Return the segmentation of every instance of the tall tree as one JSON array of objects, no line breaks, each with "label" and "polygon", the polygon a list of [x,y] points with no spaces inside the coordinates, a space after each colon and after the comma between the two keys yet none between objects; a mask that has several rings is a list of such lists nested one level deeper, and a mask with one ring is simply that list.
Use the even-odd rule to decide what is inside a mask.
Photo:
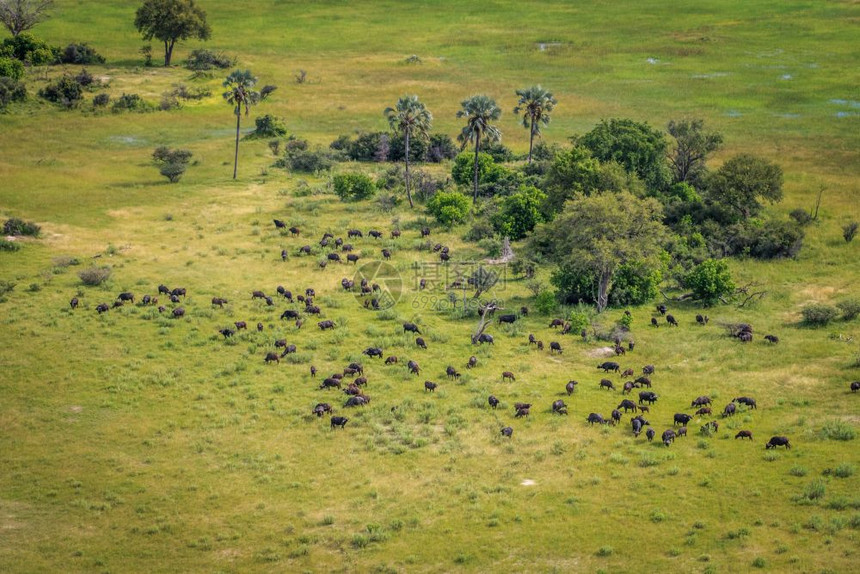
[{"label": "tall tree", "polygon": [[609,120],[603,120],[591,131],[579,138],[577,142],[590,149],[594,157],[602,162],[615,161],[622,165],[628,173],[634,173],[653,191],[663,190],[671,181],[671,177],[666,160],[667,143],[663,133],[650,127],[647,123],[642,123],[624,118],[613,118]]},{"label": "tall tree", "polygon": [[206,20],[206,13],[192,0],[146,0],[137,10],[134,24],[145,40],[156,39],[163,42],[165,53],[164,67],[170,66],[173,50],[176,42],[194,38],[207,41],[211,35],[211,29]]},{"label": "tall tree", "polygon": [[237,178],[238,152],[240,134],[240,122],[243,108],[246,116],[248,115],[250,107],[259,102],[261,98],[260,93],[253,89],[258,80],[249,70],[234,70],[226,79],[222,85],[229,89],[222,95],[228,103],[234,106],[234,112],[237,117],[233,180]]},{"label": "tall tree", "polygon": [[432,124],[432,115],[425,105],[419,101],[417,95],[402,96],[393,108],[389,107],[384,110],[384,114],[387,118],[391,129],[403,135],[405,147],[405,176],[406,192],[410,207],[414,207],[411,191],[411,181],[409,168],[410,164],[410,141],[413,137],[427,138]]},{"label": "tall tree", "polygon": [[530,133],[528,163],[531,163],[534,138],[541,135],[540,124],[548,125],[551,119],[550,114],[558,102],[550,92],[538,85],[524,89],[515,91],[519,98],[517,106],[512,110],[516,114],[523,113],[522,119],[524,127],[529,129]]},{"label": "tall tree", "polygon": [[598,311],[602,311],[608,304],[608,297],[617,270],[626,263],[649,264],[658,266],[665,230],[662,221],[663,214],[661,204],[653,198],[640,199],[627,192],[612,193],[608,192],[570,200],[560,215],[551,223],[542,225],[536,233],[536,243],[562,270],[572,270],[584,276],[592,276],[596,280],[597,294],[596,298]]},{"label": "tall tree", "polygon": [[705,171],[705,163],[708,155],[720,148],[723,142],[722,135],[716,132],[705,132],[704,127],[704,121],[700,119],[688,120],[670,121],[667,127],[668,134],[676,141],[674,147],[669,154],[669,158],[674,175],[675,182],[686,182],[695,183]]},{"label": "tall tree", "polygon": [[13,37],[16,37],[23,32],[31,29],[37,24],[47,18],[47,10],[53,6],[53,0],[0,0],[0,23],[9,30]]},{"label": "tall tree", "polygon": [[458,140],[461,144],[461,150],[465,148],[470,142],[474,142],[475,148],[475,155],[473,181],[474,185],[473,198],[473,203],[477,203],[478,185],[478,156],[482,140],[497,141],[501,140],[501,133],[499,129],[490,123],[500,118],[501,110],[493,99],[484,95],[477,95],[461,102],[461,109],[457,113],[457,118],[466,118],[466,125],[458,136]]},{"label": "tall tree", "polygon": [[745,220],[758,214],[763,207],[760,200],[765,200],[774,204],[782,199],[783,172],[779,165],[749,154],[740,154],[731,158],[709,177],[707,195],[710,200],[729,209]]}]

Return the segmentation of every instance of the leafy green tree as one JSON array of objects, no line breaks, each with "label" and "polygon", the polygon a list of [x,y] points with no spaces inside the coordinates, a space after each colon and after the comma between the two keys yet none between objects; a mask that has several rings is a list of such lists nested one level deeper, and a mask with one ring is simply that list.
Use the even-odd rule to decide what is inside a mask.
[{"label": "leafy green tree", "polygon": [[492,142],[501,140],[501,131],[491,123],[501,117],[501,110],[493,99],[484,95],[477,95],[461,102],[461,108],[457,113],[457,118],[466,118],[466,125],[458,136],[458,140],[461,144],[461,150],[465,148],[470,142],[474,142],[475,150],[474,154],[475,158],[473,180],[473,203],[477,203],[478,189],[478,157],[481,143],[485,140]]},{"label": "leafy green tree", "polygon": [[419,99],[417,95],[410,95],[399,98],[394,108],[389,107],[384,110],[384,114],[388,120],[390,128],[403,136],[405,144],[404,160],[405,164],[405,181],[407,197],[411,208],[414,207],[411,191],[410,170],[410,140],[414,137],[427,139],[432,123],[432,114]]},{"label": "leafy green tree", "polygon": [[25,70],[24,63],[14,58],[0,56],[0,77],[5,77],[17,81],[21,79],[24,75]]},{"label": "leafy green tree", "polygon": [[779,166],[764,159],[748,154],[739,154],[729,159],[709,178],[707,195],[710,200],[729,209],[736,215],[745,220],[758,214],[763,209],[762,199],[774,204],[782,199],[783,172]]},{"label": "leafy green tree", "polygon": [[545,253],[549,259],[557,263],[560,270],[574,271],[586,276],[591,275],[596,282],[596,302],[598,311],[602,311],[608,304],[608,296],[617,270],[626,263],[637,262],[655,267],[661,266],[662,243],[666,235],[665,228],[662,223],[662,208],[658,201],[652,198],[640,199],[627,192],[598,194],[569,201],[559,216],[550,224],[543,224],[536,233],[535,245]]},{"label": "leafy green tree", "polygon": [[192,0],[145,0],[136,12],[134,24],[145,40],[156,39],[163,42],[165,51],[164,66],[169,67],[176,42],[194,38],[201,40],[208,40],[211,35],[211,29],[206,19],[206,13]]},{"label": "leafy green tree", "polygon": [[594,157],[602,162],[615,161],[622,165],[627,172],[636,174],[646,185],[652,191],[662,190],[671,180],[666,160],[667,143],[662,132],[653,129],[646,123],[641,123],[628,119],[614,119],[604,120],[591,131],[578,139],[579,143],[590,149]]},{"label": "leafy green tree", "polygon": [[534,186],[524,186],[518,192],[503,198],[500,202],[499,210],[492,218],[494,228],[500,235],[508,237],[513,240],[518,240],[527,236],[543,219],[541,208],[547,196]]},{"label": "leafy green tree", "polygon": [[550,114],[558,102],[551,93],[539,85],[516,91],[519,98],[517,106],[513,110],[514,114],[522,113],[522,119],[523,127],[529,129],[530,133],[528,163],[531,163],[534,140],[535,136],[541,137],[540,124],[547,125],[551,122]]},{"label": "leafy green tree", "polygon": [[[464,152],[457,155],[452,166],[452,178],[454,182],[460,185],[466,185],[472,182],[473,175],[475,168],[475,163],[476,156],[470,153]],[[477,155],[478,164],[478,178],[479,184],[491,183],[495,181],[500,174],[499,166],[495,163],[492,157],[488,154],[482,152]]]},{"label": "leafy green tree", "polygon": [[709,154],[717,150],[722,146],[723,140],[722,135],[716,132],[705,132],[704,127],[704,121],[700,119],[688,120],[670,121],[667,128],[668,133],[674,140],[674,145],[669,155],[675,183],[682,182],[696,182],[706,170],[705,162]]},{"label": "leafy green tree", "polygon": [[344,201],[356,201],[372,197],[376,191],[376,187],[372,179],[368,176],[364,174],[352,173],[341,174],[335,175],[332,181],[334,193]]},{"label": "leafy green tree", "polygon": [[563,208],[565,201],[579,195],[589,195],[598,188],[600,167],[600,162],[592,156],[590,150],[582,146],[574,146],[556,153],[545,175],[545,187],[547,191],[547,214],[556,214]]},{"label": "leafy green tree", "polygon": [[15,38],[23,32],[33,28],[37,24],[44,20],[48,17],[47,12],[54,4],[53,0],[0,0],[0,22]]},{"label": "leafy green tree", "polygon": [[438,222],[447,227],[450,227],[455,224],[464,221],[468,216],[470,208],[468,198],[461,193],[455,191],[451,192],[437,192],[427,203],[428,212],[434,216]]},{"label": "leafy green tree", "polygon": [[683,281],[687,287],[691,289],[695,298],[702,301],[706,305],[713,305],[723,297],[734,293],[736,287],[727,264],[725,260],[707,259],[693,268]]},{"label": "leafy green tree", "polygon": [[159,167],[160,174],[168,179],[172,183],[178,182],[181,177],[185,172],[192,156],[192,152],[188,150],[178,149],[171,149],[166,146],[160,146],[153,151],[152,158]]},{"label": "leafy green tree", "polygon": [[0,76],[0,110],[2,110],[11,103],[26,100],[27,96],[25,85],[9,77]]},{"label": "leafy green tree", "polygon": [[227,102],[234,107],[234,113],[237,117],[233,180],[237,178],[238,152],[240,134],[240,123],[243,107],[246,117],[248,114],[251,106],[257,104],[262,98],[261,94],[253,89],[258,80],[249,70],[242,71],[240,70],[234,70],[226,79],[223,83],[224,87],[228,88],[223,96]]}]

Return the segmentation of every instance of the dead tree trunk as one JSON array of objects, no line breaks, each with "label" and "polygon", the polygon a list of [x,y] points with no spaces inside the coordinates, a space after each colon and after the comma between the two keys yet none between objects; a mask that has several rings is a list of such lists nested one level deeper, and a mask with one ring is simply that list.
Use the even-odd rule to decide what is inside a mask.
[{"label": "dead tree trunk", "polygon": [[492,316],[495,311],[503,308],[498,307],[495,302],[489,302],[479,306],[480,319],[475,331],[471,339],[473,344],[477,343],[479,338],[492,319]]}]

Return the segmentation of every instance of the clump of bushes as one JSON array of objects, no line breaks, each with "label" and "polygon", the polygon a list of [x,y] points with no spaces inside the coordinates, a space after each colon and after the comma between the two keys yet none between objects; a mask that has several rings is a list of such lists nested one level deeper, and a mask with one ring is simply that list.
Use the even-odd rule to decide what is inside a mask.
[{"label": "clump of bushes", "polygon": [[24,76],[25,68],[23,63],[16,59],[9,57],[0,57],[0,77],[10,78],[14,80],[19,80]]},{"label": "clump of bushes", "polygon": [[0,57],[9,57],[14,58],[24,63],[34,66],[47,65],[56,63],[59,58],[59,49],[51,46],[45,42],[36,38],[28,33],[23,33],[11,38],[6,38],[0,45]]},{"label": "clump of bushes", "polygon": [[100,285],[109,279],[111,274],[111,268],[106,266],[102,267],[91,267],[78,272],[78,277],[80,278],[84,285],[91,286],[96,286]]},{"label": "clump of bushes", "polygon": [[285,157],[275,163],[275,167],[287,167],[292,171],[308,173],[313,173],[331,170],[335,162],[331,154],[323,150],[319,149],[310,150],[297,145],[293,150],[288,148]]},{"label": "clump of bushes", "polygon": [[186,170],[193,153],[188,150],[178,149],[171,149],[166,146],[159,146],[152,154],[153,160],[159,165],[161,175],[167,177],[171,183],[177,183]]},{"label": "clump of bushes", "polygon": [[269,114],[255,118],[256,127],[254,132],[245,137],[248,139],[271,138],[281,137],[287,135],[287,128],[283,119]]},{"label": "clump of bushes", "polygon": [[93,98],[93,108],[95,109],[106,108],[110,101],[110,95],[106,93],[96,94]]},{"label": "clump of bushes", "polygon": [[101,64],[105,64],[105,58],[96,52],[96,50],[85,43],[77,44],[73,42],[60,51],[58,59],[60,63],[67,64],[86,65]]},{"label": "clump of bushes", "polygon": [[800,208],[792,210],[788,215],[800,225],[803,226],[811,223],[813,219],[812,215],[805,210]]},{"label": "clump of bushes", "polygon": [[835,305],[842,313],[843,320],[851,320],[860,315],[860,300],[852,298],[838,303]]},{"label": "clump of bushes", "polygon": [[41,227],[32,222],[26,222],[18,218],[10,218],[4,222],[3,229],[4,235],[11,236],[28,236],[37,237],[41,231]]},{"label": "clump of bushes", "polygon": [[65,74],[60,78],[50,83],[39,91],[39,96],[51,102],[59,104],[68,109],[72,108],[78,105],[83,96],[83,86],[71,75]]},{"label": "clump of bushes", "polygon": [[9,77],[0,77],[0,110],[3,110],[7,106],[12,103],[26,100],[27,96],[26,88],[24,84]]},{"label": "clump of bushes", "polygon": [[857,222],[852,222],[842,227],[843,233],[843,237],[846,243],[850,243],[855,237],[860,226]]},{"label": "clump of bushes", "polygon": [[470,208],[470,201],[463,193],[455,192],[439,192],[434,195],[427,204],[427,208],[430,214],[434,216],[439,223],[447,227],[450,227],[457,223],[465,221],[469,214]]},{"label": "clump of bushes", "polygon": [[10,241],[4,238],[0,238],[0,251],[10,252],[14,252],[19,251],[21,247],[19,243],[15,241]]},{"label": "clump of bushes", "polygon": [[123,93],[113,104],[111,108],[114,113],[119,113],[127,111],[142,113],[152,111],[155,109],[154,105],[145,101],[142,97],[137,94],[129,94]]},{"label": "clump of bushes", "polygon": [[850,424],[840,420],[835,419],[827,422],[823,425],[821,432],[822,436],[826,439],[845,441],[853,440],[856,436],[856,431]]},{"label": "clump of bushes", "polygon": [[338,174],[332,179],[334,193],[343,201],[356,201],[369,198],[376,192],[376,187],[372,179],[366,175],[362,174]]},{"label": "clump of bushes", "polygon": [[202,87],[194,88],[189,88],[183,84],[179,84],[169,93],[173,98],[185,100],[199,100],[211,96],[211,90]]},{"label": "clump of bushes", "polygon": [[736,287],[727,264],[724,260],[707,259],[693,268],[684,280],[685,285],[692,290],[695,298],[701,301],[706,305],[712,305],[719,301],[721,297],[729,296],[733,293]]},{"label": "clump of bushes", "polygon": [[813,326],[826,326],[839,315],[838,309],[828,304],[822,303],[813,303],[805,306],[801,311],[803,317],[803,321],[806,325]]},{"label": "clump of bushes", "polygon": [[185,64],[186,68],[193,71],[206,71],[216,69],[226,69],[234,66],[236,62],[235,58],[231,58],[221,53],[217,53],[207,49],[197,49],[191,53]]}]

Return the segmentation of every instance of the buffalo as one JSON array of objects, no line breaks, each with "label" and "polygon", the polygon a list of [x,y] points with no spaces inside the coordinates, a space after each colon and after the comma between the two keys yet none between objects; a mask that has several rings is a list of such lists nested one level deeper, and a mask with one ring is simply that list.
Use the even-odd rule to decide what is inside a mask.
[{"label": "buffalo", "polygon": [[620,368],[619,364],[615,362],[607,361],[597,365],[597,369],[603,369],[604,373],[605,372],[613,371],[617,373],[620,372]]},{"label": "buffalo", "polygon": [[710,318],[706,315],[697,314],[696,316],[696,320],[698,324],[703,326],[707,324]]},{"label": "buffalo", "polygon": [[724,417],[730,416],[734,416],[736,412],[736,405],[733,403],[728,403],[724,409],[723,414]]},{"label": "buffalo", "polygon": [[738,397],[734,398],[732,402],[734,402],[745,405],[752,409],[757,409],[757,405],[755,399],[748,397]]},{"label": "buffalo", "polygon": [[559,399],[552,403],[552,412],[558,414],[562,414],[567,415],[568,413],[567,406],[563,400]]},{"label": "buffalo", "polygon": [[449,378],[452,379],[459,379],[460,375],[457,371],[453,366],[448,366],[446,369],[446,373]]},{"label": "buffalo", "polygon": [[650,321],[651,321],[651,325],[654,327],[660,327],[656,318],[652,317]]},{"label": "buffalo", "polygon": [[218,306],[223,309],[223,305],[229,303],[226,299],[218,297],[213,297],[210,303],[214,306]]},{"label": "buffalo", "polygon": [[500,401],[494,395],[490,395],[488,398],[488,402],[491,407],[491,408],[495,409],[498,405]]},{"label": "buffalo", "polygon": [[777,336],[770,334],[764,336],[764,339],[771,343],[775,344],[779,342],[779,338]]},{"label": "buffalo", "polygon": [[505,323],[513,323],[517,320],[517,316],[514,314],[506,314],[504,315],[500,315],[498,319],[498,324]]},{"label": "buffalo", "polygon": [[673,426],[677,424],[684,425],[688,424],[693,418],[692,416],[684,413],[675,413],[673,420]]},{"label": "buffalo", "polygon": [[711,400],[709,396],[699,396],[691,402],[691,407],[699,407],[711,404]]},{"label": "buffalo", "polygon": [[360,237],[364,237],[361,231],[357,229],[351,229],[347,231],[347,233],[348,238]]},{"label": "buffalo", "polygon": [[170,293],[170,289],[166,286],[162,284],[160,285],[159,285],[157,289],[159,294],[169,295]]},{"label": "buffalo", "polygon": [[355,254],[351,253],[347,255],[347,261],[352,263],[357,264],[357,262],[360,258],[360,256]]},{"label": "buffalo", "polygon": [[347,423],[349,419],[345,417],[338,416],[334,416],[330,418],[330,423],[332,430],[339,426],[341,429],[345,428],[345,424]]},{"label": "buffalo", "polygon": [[385,248],[381,250],[382,256],[383,254],[384,259],[389,260],[391,257],[391,253],[389,249],[385,249]]},{"label": "buffalo", "polygon": [[186,289],[184,288],[179,287],[172,290],[171,289],[170,295],[177,297],[185,297],[186,295]]},{"label": "buffalo", "polygon": [[508,380],[512,381],[516,380],[514,375],[511,371],[506,371],[502,373],[502,381]]},{"label": "buffalo", "polygon": [[667,307],[663,304],[660,304],[656,306],[657,311],[662,315],[665,315],[667,311]]},{"label": "buffalo", "polygon": [[561,319],[555,318],[557,319],[553,319],[549,325],[550,328],[553,328],[564,325],[564,321]]},{"label": "buffalo", "polygon": [[331,413],[332,409],[331,405],[327,403],[319,403],[313,408],[312,413],[318,416],[318,417],[322,417],[324,413]]},{"label": "buffalo", "polygon": [[648,441],[651,442],[656,434],[656,431],[652,428],[650,428],[646,430],[646,436]]},{"label": "buffalo", "polygon": [[494,344],[494,340],[492,336],[492,335],[481,333],[477,338],[472,340],[477,342],[481,344],[485,343]]},{"label": "buffalo", "polygon": [[297,227],[293,226],[289,228],[290,233],[294,236],[299,236],[300,234],[300,229]]},{"label": "buffalo", "polygon": [[599,384],[599,387],[602,389],[615,390],[612,381],[608,379],[602,379]]},{"label": "buffalo", "polygon": [[467,368],[471,369],[477,365],[477,358],[474,356],[470,356],[470,357],[467,363]]},{"label": "buffalo", "polygon": [[287,225],[284,221],[277,219],[273,219],[273,222],[276,228],[281,229],[283,229],[287,227]]},{"label": "buffalo", "polygon": [[678,323],[674,316],[670,314],[667,314],[666,317],[667,322],[670,326],[674,326],[677,327]]},{"label": "buffalo", "polygon": [[512,427],[508,426],[501,429],[501,435],[509,438],[512,437],[513,431]]},{"label": "buffalo", "polygon": [[860,381],[855,381],[850,384],[850,390],[853,392],[857,392],[860,388]]},{"label": "buffalo", "polygon": [[657,401],[658,397],[654,392],[648,391],[644,391],[639,393],[639,404],[646,403],[652,404]]},{"label": "buffalo", "polygon": [[602,416],[596,413],[590,413],[587,418],[587,420],[592,426],[596,423],[602,424],[606,424],[606,422]]},{"label": "buffalo", "polygon": [[341,389],[341,383],[340,378],[330,377],[325,379],[324,379],[319,388],[321,389],[336,388]]},{"label": "buffalo", "polygon": [[409,360],[407,364],[408,369],[411,373],[416,375],[420,374],[420,368],[418,364],[418,363],[413,360]]},{"label": "buffalo", "polygon": [[695,415],[699,416],[710,415],[712,414],[712,409],[708,407],[702,407],[695,412]]},{"label": "buffalo", "polygon": [[629,394],[636,385],[633,381],[628,381],[623,384],[622,394]]},{"label": "buffalo", "polygon": [[554,351],[560,354],[562,353],[562,349],[560,344],[557,342],[550,342],[550,352],[553,353]]},{"label": "buffalo", "polygon": [[226,328],[218,330],[220,331],[218,332],[223,335],[225,339],[234,335],[235,331],[231,329],[227,328]]},{"label": "buffalo", "polygon": [[748,438],[751,442],[753,439],[752,432],[748,430],[741,430],[736,434],[735,439],[742,438],[740,439]]},{"label": "buffalo", "polygon": [[525,405],[520,405],[516,410],[515,418],[519,418],[526,417],[530,415],[530,403]]},{"label": "buffalo", "polygon": [[687,435],[687,426],[683,426],[678,429],[677,434],[678,437],[684,436],[685,438]]},{"label": "buffalo", "polygon": [[630,368],[626,368],[621,374],[621,377],[630,377],[634,375],[635,373],[634,369]]},{"label": "buffalo", "polygon": [[379,239],[383,237],[383,235],[380,231],[372,229],[373,230],[368,231],[368,235],[376,239]]},{"label": "buffalo", "polygon": [[421,348],[425,350],[427,349],[427,347],[426,343],[422,337],[417,337],[416,340],[416,345]]},{"label": "buffalo", "polygon": [[287,309],[281,314],[280,319],[298,319],[300,315],[299,316],[299,312],[291,309]]},{"label": "buffalo", "polygon": [[622,414],[619,410],[615,409],[611,411],[611,422],[613,426],[617,424],[621,420]]},{"label": "buffalo", "polygon": [[77,297],[73,297],[70,301],[70,305],[71,309],[75,309],[78,307],[79,303],[79,301]]},{"label": "buffalo", "polygon": [[279,357],[277,353],[273,352],[268,352],[266,355],[264,360],[267,364],[273,361],[277,363],[279,363]]},{"label": "buffalo", "polygon": [[297,348],[295,344],[291,344],[289,345],[285,345],[283,353],[282,351],[281,357],[285,357],[286,355],[295,353],[297,352]]},{"label": "buffalo", "polygon": [[177,307],[179,308],[173,309],[172,314],[174,318],[180,318],[184,316],[185,314],[185,309],[181,307]]},{"label": "buffalo", "polygon": [[655,366],[653,365],[647,365],[643,367],[642,372],[643,370],[643,375],[653,375],[655,371]]},{"label": "buffalo", "polygon": [[381,348],[370,347],[361,352],[371,358],[374,357],[382,358],[383,352]]},{"label": "buffalo", "polygon": [[623,408],[626,413],[629,409],[636,413],[637,409],[636,404],[632,401],[628,399],[623,399],[616,408]]},{"label": "buffalo", "polygon": [[110,308],[108,304],[106,303],[102,303],[96,306],[96,311],[100,314],[107,312]]},{"label": "buffalo", "polygon": [[642,422],[638,419],[635,418],[631,420],[632,431],[635,437],[638,437],[641,432]]},{"label": "buffalo", "polygon": [[403,328],[404,332],[412,332],[420,335],[421,333],[418,327],[418,326],[413,323],[409,322],[405,322],[404,324],[403,322]]},{"label": "buffalo", "polygon": [[237,321],[233,323],[238,331],[243,329],[247,330],[247,323],[244,321]]},{"label": "buffalo", "polygon": [[566,385],[565,389],[566,389],[568,395],[571,395],[575,389],[578,384],[578,381],[572,380],[570,380]]},{"label": "buffalo", "polygon": [[663,432],[661,437],[663,442],[665,446],[669,446],[670,442],[674,442],[676,435],[675,431],[672,429],[668,429]]},{"label": "buffalo", "polygon": [[133,293],[129,292],[123,292],[118,295],[118,300],[125,302],[129,302],[134,303],[134,297]]},{"label": "buffalo", "polygon": [[775,448],[779,446],[785,446],[787,450],[791,448],[788,438],[783,436],[773,436],[766,445],[766,449]]},{"label": "buffalo", "polygon": [[312,378],[315,378],[315,376],[317,372],[317,368],[313,365],[311,365],[310,368],[310,373]]},{"label": "buffalo", "polygon": [[424,382],[425,391],[434,392],[438,385],[434,382],[432,382],[428,380]]},{"label": "buffalo", "polygon": [[395,364],[399,361],[397,356],[390,356],[385,359],[385,364],[388,365]]},{"label": "buffalo", "polygon": [[332,329],[335,328],[335,324],[333,321],[329,320],[326,320],[318,322],[318,327],[322,330]]}]

